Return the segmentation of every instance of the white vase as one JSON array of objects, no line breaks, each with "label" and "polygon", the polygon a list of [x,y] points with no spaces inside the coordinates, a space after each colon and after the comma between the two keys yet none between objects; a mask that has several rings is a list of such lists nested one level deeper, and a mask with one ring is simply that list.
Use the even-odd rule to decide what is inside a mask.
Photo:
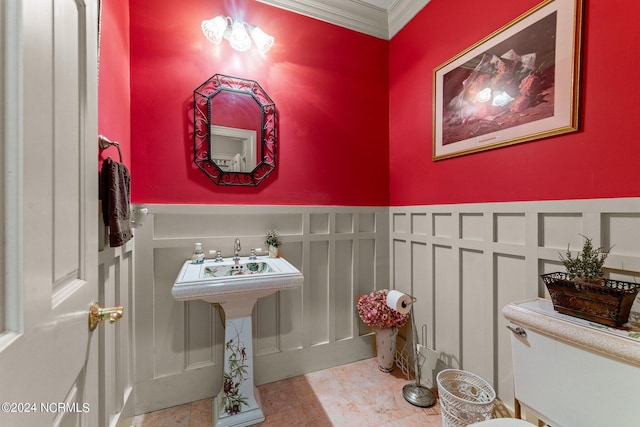
[{"label": "white vase", "polygon": [[272,258],[278,258],[279,256],[279,252],[278,247],[270,245],[269,248],[269,257]]},{"label": "white vase", "polygon": [[379,370],[388,373],[393,371],[394,363],[394,344],[393,340],[394,332],[394,328],[391,327],[387,328],[375,328],[376,348]]}]

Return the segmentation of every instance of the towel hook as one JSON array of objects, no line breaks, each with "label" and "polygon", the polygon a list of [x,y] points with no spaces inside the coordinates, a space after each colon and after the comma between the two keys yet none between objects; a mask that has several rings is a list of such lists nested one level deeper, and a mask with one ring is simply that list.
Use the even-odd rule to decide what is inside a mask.
[{"label": "towel hook", "polygon": [[115,141],[112,141],[108,138],[100,134],[98,138],[99,142],[99,148],[103,150],[106,149],[111,146],[115,146],[117,148],[119,155],[119,160],[121,164],[122,162],[122,154],[119,143]]}]

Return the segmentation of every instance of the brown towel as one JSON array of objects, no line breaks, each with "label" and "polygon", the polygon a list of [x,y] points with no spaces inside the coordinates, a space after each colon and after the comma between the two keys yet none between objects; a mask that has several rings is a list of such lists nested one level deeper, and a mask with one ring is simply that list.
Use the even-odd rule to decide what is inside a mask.
[{"label": "brown towel", "polygon": [[115,247],[122,246],[133,237],[130,225],[130,175],[128,170],[124,164],[115,161],[110,158],[106,158],[103,162],[101,174],[101,194],[104,225],[109,228],[109,243],[111,247]]}]

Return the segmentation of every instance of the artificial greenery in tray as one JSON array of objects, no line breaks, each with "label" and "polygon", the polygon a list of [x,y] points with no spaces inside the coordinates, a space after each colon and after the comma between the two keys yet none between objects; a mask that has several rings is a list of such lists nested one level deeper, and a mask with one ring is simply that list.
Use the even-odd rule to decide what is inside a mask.
[{"label": "artificial greenery in tray", "polygon": [[638,284],[605,278],[604,263],[611,249],[594,248],[591,237],[583,236],[585,240],[582,251],[573,256],[569,246],[565,255],[560,254],[560,259],[566,269],[566,273],[562,272],[551,273],[540,275],[549,292],[555,311],[613,327],[620,327],[627,322],[631,307],[640,288]]},{"label": "artificial greenery in tray", "polygon": [[582,280],[590,282],[597,281],[601,281],[604,277],[604,272],[603,267],[606,259],[611,249],[605,249],[601,247],[593,248],[592,239],[586,236],[582,235],[585,240],[582,250],[574,257],[571,252],[569,245],[565,255],[560,254],[560,259],[566,269],[569,280]]}]

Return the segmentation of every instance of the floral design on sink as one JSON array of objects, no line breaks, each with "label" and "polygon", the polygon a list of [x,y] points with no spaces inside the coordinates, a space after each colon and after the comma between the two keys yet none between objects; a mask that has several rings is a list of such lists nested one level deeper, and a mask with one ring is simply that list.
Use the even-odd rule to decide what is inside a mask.
[{"label": "floral design on sink", "polygon": [[224,372],[224,381],[223,385],[224,397],[224,411],[230,415],[234,415],[240,412],[243,406],[249,406],[249,400],[242,392],[242,385],[249,377],[248,372],[249,366],[247,361],[246,346],[242,340],[240,332],[236,330],[234,335],[225,344],[225,348],[228,363]]},{"label": "floral design on sink", "polygon": [[223,265],[213,265],[205,266],[204,271],[204,278],[215,277],[219,277],[240,275],[249,274],[261,274],[274,272],[274,269],[268,264],[264,262],[248,262],[243,264]]}]

